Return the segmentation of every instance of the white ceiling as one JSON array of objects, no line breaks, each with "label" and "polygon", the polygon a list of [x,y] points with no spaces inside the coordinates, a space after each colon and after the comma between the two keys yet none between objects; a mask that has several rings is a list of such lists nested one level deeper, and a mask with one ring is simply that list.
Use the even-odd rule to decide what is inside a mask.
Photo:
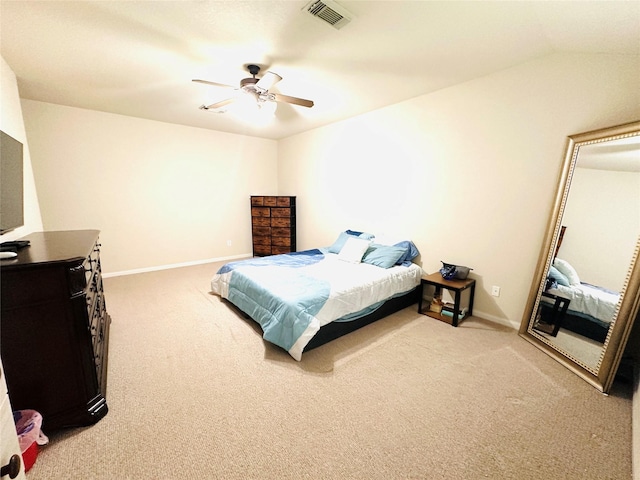
[{"label": "white ceiling", "polygon": [[[640,54],[640,1],[586,1],[500,2],[478,1],[337,1],[354,16],[351,22],[339,30],[303,12],[306,1],[0,1],[1,54],[16,74],[22,98],[216,130],[279,139],[520,64],[542,56],[562,52]],[[227,98],[232,90],[192,83],[192,79],[199,78],[236,86],[242,78],[249,76],[243,66],[254,62],[284,77],[272,91],[313,100],[316,104],[311,109],[280,103],[274,120],[266,125],[250,126],[228,115],[199,110],[198,106]]]}]

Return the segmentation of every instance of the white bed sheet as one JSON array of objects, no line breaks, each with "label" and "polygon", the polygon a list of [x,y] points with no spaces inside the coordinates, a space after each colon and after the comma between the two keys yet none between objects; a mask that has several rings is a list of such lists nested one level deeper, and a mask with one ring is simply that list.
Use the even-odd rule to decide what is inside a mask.
[{"label": "white bed sheet", "polygon": [[598,319],[606,323],[610,323],[614,317],[620,297],[620,295],[599,289],[586,284],[581,284],[568,287],[561,285],[548,289],[548,292],[569,299],[569,310],[586,314]]}]

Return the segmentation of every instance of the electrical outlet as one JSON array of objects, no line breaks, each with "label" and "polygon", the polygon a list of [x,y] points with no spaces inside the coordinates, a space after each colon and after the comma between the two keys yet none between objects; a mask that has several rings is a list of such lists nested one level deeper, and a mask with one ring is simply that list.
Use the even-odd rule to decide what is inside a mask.
[{"label": "electrical outlet", "polygon": [[227,245],[228,247],[232,246],[232,240],[227,240]]},{"label": "electrical outlet", "polygon": [[499,297],[500,295],[500,290],[501,290],[499,286],[492,286],[491,295],[495,297]]}]

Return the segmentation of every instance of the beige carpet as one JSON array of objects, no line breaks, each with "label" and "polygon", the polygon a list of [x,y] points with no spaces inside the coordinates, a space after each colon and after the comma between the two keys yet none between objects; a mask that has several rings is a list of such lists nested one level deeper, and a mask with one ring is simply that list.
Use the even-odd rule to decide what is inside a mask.
[{"label": "beige carpet", "polygon": [[582,362],[588,367],[597,370],[600,363],[603,352],[603,344],[566,329],[560,328],[555,337],[549,334],[538,332],[545,337],[560,350],[563,351],[578,360]]},{"label": "beige carpet", "polygon": [[405,479],[631,479],[631,385],[616,383],[609,397],[602,394],[505,327],[472,317],[457,329],[408,309],[303,355],[302,363],[294,361],[287,353],[263,341],[256,324],[241,317],[218,297],[209,294],[209,280],[219,265],[211,264],[105,279],[106,303],[112,317],[107,399],[109,414],[93,427],[48,433],[51,441],[41,452],[27,479]]}]

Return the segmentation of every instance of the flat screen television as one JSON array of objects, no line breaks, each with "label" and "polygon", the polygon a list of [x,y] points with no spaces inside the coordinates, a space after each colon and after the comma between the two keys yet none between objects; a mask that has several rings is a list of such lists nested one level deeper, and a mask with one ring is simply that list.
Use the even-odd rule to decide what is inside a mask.
[{"label": "flat screen television", "polygon": [[24,225],[24,202],[23,179],[23,144],[0,130],[0,234],[8,232]]}]

